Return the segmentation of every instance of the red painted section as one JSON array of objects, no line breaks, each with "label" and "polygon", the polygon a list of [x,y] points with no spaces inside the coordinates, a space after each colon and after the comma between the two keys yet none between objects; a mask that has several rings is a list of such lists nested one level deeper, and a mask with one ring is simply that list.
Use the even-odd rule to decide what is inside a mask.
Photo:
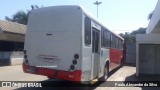
[{"label": "red painted section", "polygon": [[[42,75],[54,78],[63,79],[64,80],[75,81],[80,82],[81,81],[81,77],[82,71],[81,70],[77,70],[72,72],[65,71],[50,69],[46,68],[42,68],[33,66],[28,66],[30,65],[23,64],[23,71],[27,73],[38,74],[38,75]],[[36,69],[34,73],[29,71],[29,69],[30,67],[34,67]],[[54,74],[57,73],[57,75]]]},{"label": "red painted section", "polygon": [[111,48],[110,51],[110,66],[111,70],[117,67],[122,64],[123,52],[122,50],[114,49]]},{"label": "red painted section", "polygon": [[23,72],[27,72],[27,70],[29,67],[23,63],[22,65],[23,71]]}]

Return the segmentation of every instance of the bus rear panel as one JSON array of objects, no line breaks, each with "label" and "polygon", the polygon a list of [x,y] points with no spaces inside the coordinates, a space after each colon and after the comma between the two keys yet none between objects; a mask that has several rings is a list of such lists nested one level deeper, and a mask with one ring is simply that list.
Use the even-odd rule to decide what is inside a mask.
[{"label": "bus rear panel", "polygon": [[50,7],[34,10],[30,14],[28,23],[27,27],[27,31],[25,39],[25,47],[24,45],[25,53],[25,58],[24,62],[23,67],[24,72],[38,74],[47,76],[51,78],[56,78],[73,81],[81,81],[81,72],[82,74],[81,65],[81,41],[82,21],[82,12],[77,6],[76,8],[70,7],[64,7],[57,6],[55,7]]}]

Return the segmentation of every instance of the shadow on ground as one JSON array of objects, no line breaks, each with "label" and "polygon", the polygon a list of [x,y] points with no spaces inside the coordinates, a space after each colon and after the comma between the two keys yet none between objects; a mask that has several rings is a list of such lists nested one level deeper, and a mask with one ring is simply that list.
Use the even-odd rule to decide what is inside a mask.
[{"label": "shadow on ground", "polygon": [[[14,90],[45,90],[43,89],[48,90],[52,89],[55,90],[93,90],[98,87],[106,87],[106,86],[108,82],[97,82],[92,85],[81,84],[68,81],[57,80],[53,79],[49,79],[44,81],[38,82],[40,83],[46,87],[48,88],[19,88]],[[122,67],[123,66],[121,66],[117,68],[113,70],[113,71],[109,73],[109,77],[110,76]]]},{"label": "shadow on ground", "polygon": [[10,66],[12,64],[9,62],[4,63],[0,62],[0,67],[6,66]]},{"label": "shadow on ground", "polygon": [[160,87],[155,87],[157,86],[153,87],[155,85],[152,86],[153,85],[149,83],[153,83],[156,84],[160,86],[160,75],[152,75],[144,74],[140,74],[137,78],[136,74],[133,74],[133,75],[126,77],[125,82],[130,81],[128,82],[135,83],[147,83],[148,85],[152,85],[148,87],[142,87],[141,86],[142,90],[160,90]]},{"label": "shadow on ground", "polygon": [[75,83],[67,81],[53,81],[51,79],[47,80],[39,82],[40,83],[44,86],[46,87],[38,88],[19,88],[14,90],[45,90],[43,89],[48,90],[52,90],[50,89],[55,90],[93,90],[101,84],[98,84],[98,83],[91,86],[92,85],[87,85],[83,84]]},{"label": "shadow on ground", "polygon": [[[55,90],[93,90],[97,88],[98,87],[109,87],[113,86],[114,88],[114,85],[113,85],[116,81],[98,82],[92,85],[88,85],[76,83],[71,82],[67,81],[58,81],[54,79],[49,79],[47,80],[39,82],[46,86],[48,87],[46,88],[19,88],[14,90],[29,90],[27,89],[32,90],[45,90],[43,89],[48,90],[52,89]],[[121,82],[132,81],[132,82],[139,81],[160,81],[160,75],[152,76],[154,75],[141,75],[140,77],[136,77],[136,76],[134,73],[133,75],[126,77],[125,81],[121,81]],[[142,90],[160,90],[159,86],[158,88],[156,87],[142,87],[141,86]],[[121,65],[120,67],[119,67],[115,69],[111,72],[109,73],[109,77],[110,76],[122,67]],[[135,65],[126,64],[123,66],[128,66],[135,67]]]},{"label": "shadow on ground", "polygon": [[160,83],[160,75],[152,75],[144,74],[140,74],[137,78],[136,74],[133,74],[133,75],[126,77],[125,81],[159,81]]}]

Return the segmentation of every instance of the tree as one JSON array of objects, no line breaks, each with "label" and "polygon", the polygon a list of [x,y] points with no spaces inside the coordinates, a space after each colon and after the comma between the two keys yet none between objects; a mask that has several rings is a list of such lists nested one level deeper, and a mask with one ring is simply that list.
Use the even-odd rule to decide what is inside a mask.
[{"label": "tree", "polygon": [[[32,12],[30,11],[36,9],[40,8],[37,6],[39,5],[31,5],[31,10],[29,10],[27,12],[23,11],[22,10],[15,13],[12,17],[13,18],[9,18],[7,15],[5,18],[7,21],[16,22],[21,24],[25,24],[26,25],[28,21],[29,14]],[[43,7],[43,6],[42,5],[42,7]]]},{"label": "tree", "polygon": [[131,35],[131,33],[125,32],[125,34],[121,33],[119,35],[124,38],[124,43],[135,43],[135,39],[134,36]]},{"label": "tree", "polygon": [[131,33],[127,33],[127,31],[125,34],[121,33],[119,35],[124,38],[124,42],[128,44],[135,43],[136,43],[136,34],[145,34],[146,32],[146,28],[141,28],[143,27],[140,28],[137,30],[132,31]]},{"label": "tree", "polygon": [[134,35],[138,34],[145,34],[146,32],[146,28],[141,28],[143,27],[140,28],[137,30],[132,31],[131,34],[132,35],[136,36]]},{"label": "tree", "polygon": [[21,24],[25,24],[26,25],[28,21],[28,13],[27,13],[23,11],[20,11],[16,12],[13,16],[13,18],[10,18],[6,16],[5,18],[7,21],[16,22]]}]

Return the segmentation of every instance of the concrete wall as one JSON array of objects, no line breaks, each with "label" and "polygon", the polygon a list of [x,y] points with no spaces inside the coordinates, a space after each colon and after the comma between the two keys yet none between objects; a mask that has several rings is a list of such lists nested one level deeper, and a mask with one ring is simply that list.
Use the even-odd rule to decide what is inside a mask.
[{"label": "concrete wall", "polygon": [[24,42],[25,36],[26,35],[16,34],[3,32],[1,33],[0,34],[0,40],[7,41],[21,42]]},{"label": "concrete wall", "polygon": [[[136,43],[137,41],[136,46],[136,74],[138,77],[140,73],[149,74],[155,74],[155,62],[154,64],[155,60],[154,58],[153,58],[156,53],[154,54],[152,53],[156,51],[152,51],[156,49],[152,48],[155,47],[152,45],[159,45],[160,43],[160,34],[137,34],[136,37]],[[140,60],[141,55],[145,60]],[[138,51],[141,49],[143,51]],[[140,45],[143,45],[141,48]],[[147,45],[151,45],[152,46],[147,46]],[[160,66],[160,65],[156,64],[159,66]],[[143,52],[145,53],[142,53]]]},{"label": "concrete wall", "polygon": [[11,65],[18,65],[22,64],[24,55],[23,52],[12,52],[10,56]]}]

